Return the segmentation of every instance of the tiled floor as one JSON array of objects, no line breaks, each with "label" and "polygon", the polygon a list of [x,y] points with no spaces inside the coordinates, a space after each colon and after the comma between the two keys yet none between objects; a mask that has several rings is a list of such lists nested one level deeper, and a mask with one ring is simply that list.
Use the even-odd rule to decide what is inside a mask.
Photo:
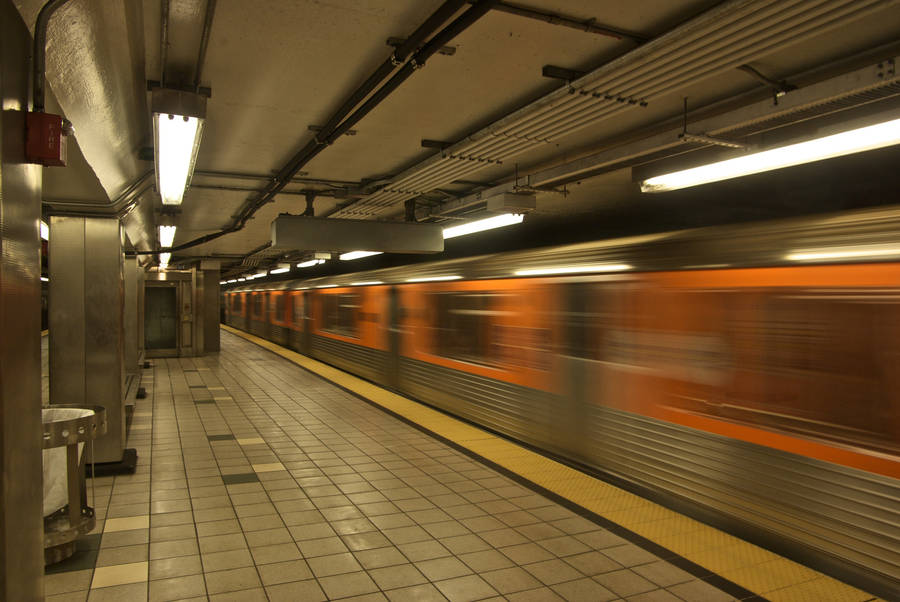
[{"label": "tiled floor", "polygon": [[138,449],[139,465],[135,475],[96,479],[98,527],[72,559],[48,569],[45,585],[48,601],[144,600],[446,600],[729,600],[733,597],[496,472],[486,466],[296,366],[230,334],[222,332],[222,353],[201,358],[154,360],[154,367],[143,372],[148,398],[137,402],[127,445]]}]

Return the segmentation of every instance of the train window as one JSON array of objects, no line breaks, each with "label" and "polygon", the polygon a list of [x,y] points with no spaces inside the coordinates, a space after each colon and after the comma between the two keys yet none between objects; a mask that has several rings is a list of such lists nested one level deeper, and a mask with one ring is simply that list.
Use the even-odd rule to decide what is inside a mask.
[{"label": "train window", "polygon": [[232,294],[231,297],[232,305],[231,303],[232,313],[241,313],[242,309],[242,298],[241,294]]},{"label": "train window", "polygon": [[497,313],[492,308],[496,293],[445,292],[429,294],[429,304],[432,321],[430,326],[433,332],[434,350],[436,354],[441,356],[475,363],[488,364],[494,363],[491,358],[491,317]]},{"label": "train window", "polygon": [[259,318],[263,318],[264,298],[264,293],[254,293],[254,297],[253,316]]},{"label": "train window", "polygon": [[272,322],[283,322],[285,319],[285,294],[278,294],[274,296],[274,302],[271,307],[272,315]]},{"label": "train window", "polygon": [[359,294],[353,293],[335,294],[325,295],[323,299],[322,330],[345,336],[358,338],[358,313],[361,308],[361,299]]}]

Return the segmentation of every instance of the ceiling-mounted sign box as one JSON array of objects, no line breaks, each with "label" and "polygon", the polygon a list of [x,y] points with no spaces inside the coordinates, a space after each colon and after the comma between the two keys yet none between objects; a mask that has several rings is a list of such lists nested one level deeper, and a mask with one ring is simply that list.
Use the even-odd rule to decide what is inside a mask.
[{"label": "ceiling-mounted sign box", "polygon": [[444,251],[443,226],[436,224],[422,224],[416,223],[320,218],[301,216],[281,215],[272,222],[271,231],[272,247],[277,249],[294,250],[307,250],[340,252],[360,250],[400,253],[435,253]]}]

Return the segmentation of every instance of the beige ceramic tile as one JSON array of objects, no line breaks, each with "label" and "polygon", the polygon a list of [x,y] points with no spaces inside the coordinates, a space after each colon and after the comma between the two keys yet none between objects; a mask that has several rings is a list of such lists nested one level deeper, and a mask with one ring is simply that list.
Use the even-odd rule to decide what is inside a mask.
[{"label": "beige ceramic tile", "polygon": [[140,582],[148,580],[148,575],[149,563],[145,561],[143,562],[130,563],[104,567],[99,567],[95,569],[91,587],[93,589]]}]

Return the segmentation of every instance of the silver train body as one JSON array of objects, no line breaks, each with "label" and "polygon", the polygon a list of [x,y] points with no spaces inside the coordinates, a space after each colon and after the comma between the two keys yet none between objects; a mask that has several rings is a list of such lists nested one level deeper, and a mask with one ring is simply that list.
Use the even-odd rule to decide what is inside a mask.
[{"label": "silver train body", "polygon": [[[226,323],[343,369],[553,455],[674,508],[885,596],[895,595],[900,576],[900,378],[900,337],[900,247],[900,209],[886,209],[768,223],[702,229],[414,265],[332,277],[252,284],[226,291]],[[472,356],[478,344],[490,358]]]}]

